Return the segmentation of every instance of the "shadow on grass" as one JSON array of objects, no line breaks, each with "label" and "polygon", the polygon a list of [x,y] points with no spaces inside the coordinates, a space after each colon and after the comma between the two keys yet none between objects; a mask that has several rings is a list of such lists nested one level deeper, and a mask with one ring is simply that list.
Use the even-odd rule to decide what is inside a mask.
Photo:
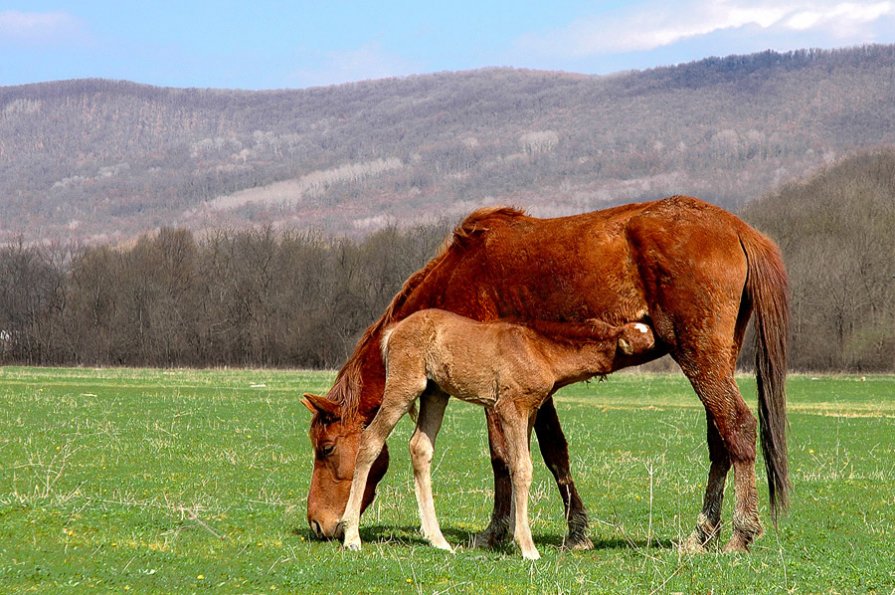
[{"label": "shadow on grass", "polygon": [[[383,544],[390,543],[408,546],[425,546],[429,544],[420,533],[418,526],[404,526],[374,525],[359,528],[362,542]],[[655,537],[651,540],[641,539],[625,539],[621,538],[599,539],[593,541],[594,550],[618,550],[631,549],[672,550],[678,547],[676,540]],[[441,529],[449,544],[469,549],[474,534],[468,531],[448,526]],[[564,544],[563,536],[539,534],[533,536],[536,546],[550,546],[561,549]],[[297,536],[302,536],[311,541],[325,541],[316,537],[309,529],[295,528],[291,532]],[[498,552],[511,553],[515,551],[516,547],[512,539],[490,550]],[[334,544],[340,541],[333,539]]]},{"label": "shadow on grass", "polygon": [[[594,550],[650,549],[658,550],[673,549],[677,549],[677,540],[654,537],[650,540],[642,539],[608,538],[609,539],[592,539]],[[536,545],[544,544],[553,546],[559,548],[564,546],[564,537],[555,534],[541,535],[532,535]]]}]

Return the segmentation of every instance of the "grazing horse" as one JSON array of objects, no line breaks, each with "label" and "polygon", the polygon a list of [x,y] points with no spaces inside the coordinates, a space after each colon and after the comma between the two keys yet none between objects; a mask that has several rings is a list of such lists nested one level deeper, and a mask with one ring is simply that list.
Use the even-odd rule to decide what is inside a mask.
[{"label": "grazing horse", "polygon": [[[705,408],[710,465],[702,510],[685,546],[698,551],[719,534],[724,489],[729,469],[734,467],[735,503],[729,550],[745,550],[762,531],[755,485],[756,419],[746,405],[734,379],[735,366],[749,320],[754,317],[759,422],[773,520],[786,507],[789,486],[786,447],[785,375],[788,320],[788,282],[780,251],[772,241],[729,212],[694,198],[678,196],[560,218],[537,219],[510,208],[482,209],[471,214],[455,230],[451,239],[433,259],[407,280],[379,320],[367,329],[327,395],[306,397],[303,402],[313,413],[310,432],[315,458],[308,499],[308,521],[316,536],[335,537],[349,494],[361,431],[371,422],[382,401],[386,375],[379,350],[383,329],[416,311],[436,307],[481,321],[505,318],[520,321],[538,320],[578,322],[595,317],[618,326],[632,321],[651,325],[658,345],[647,354],[618,357],[612,369],[643,363],[667,353],[679,364]],[[539,409],[534,426],[541,452],[559,487],[569,524],[568,542],[574,547],[587,547],[587,516],[569,472],[568,448],[551,398]],[[493,410],[486,409],[496,498],[491,523],[479,540],[492,544],[508,536],[511,491],[505,442]],[[362,499],[361,511],[370,503],[389,463],[386,447],[374,463]]]},{"label": "grazing horse", "polygon": [[640,322],[614,327],[598,320],[569,324],[566,330],[561,323],[553,323],[551,330],[560,334],[549,336],[524,326],[503,322],[478,322],[443,310],[431,309],[418,311],[386,330],[382,340],[382,354],[387,372],[383,401],[371,424],[362,433],[348,502],[344,516],[344,547],[359,551],[361,543],[358,531],[361,503],[369,471],[395,425],[419,397],[420,409],[410,448],[423,535],[434,547],[452,551],[441,532],[435,512],[431,488],[430,464],[449,395],[493,409],[506,440],[515,515],[514,536],[526,559],[536,560],[540,557],[530,531],[527,506],[532,473],[529,445],[530,430],[539,406],[559,387],[611,371],[617,351],[629,356],[649,351],[655,344],[651,329]]}]

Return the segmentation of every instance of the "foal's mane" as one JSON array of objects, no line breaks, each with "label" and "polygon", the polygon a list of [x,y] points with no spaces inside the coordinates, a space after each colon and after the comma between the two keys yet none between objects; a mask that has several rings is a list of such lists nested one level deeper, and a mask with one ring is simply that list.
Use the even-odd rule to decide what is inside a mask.
[{"label": "foal's mane", "polygon": [[363,352],[370,342],[376,340],[387,326],[397,321],[397,313],[415,291],[421,286],[432,271],[452,254],[459,254],[473,244],[482,234],[499,225],[510,223],[526,215],[524,211],[509,207],[487,207],[476,210],[464,219],[444,242],[436,255],[422,268],[409,277],[387,307],[381,317],[368,327],[357,343],[354,352],[340,370],[326,398],[340,405],[341,417],[350,417],[356,414],[360,407],[363,384]]}]

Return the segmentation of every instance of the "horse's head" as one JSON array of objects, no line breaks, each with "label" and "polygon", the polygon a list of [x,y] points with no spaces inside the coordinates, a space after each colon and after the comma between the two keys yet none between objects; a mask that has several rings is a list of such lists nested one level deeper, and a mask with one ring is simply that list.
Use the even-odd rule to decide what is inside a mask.
[{"label": "horse's head", "polygon": [[[340,520],[345,510],[350,491],[361,433],[363,429],[363,416],[356,414],[343,418],[340,405],[324,397],[305,393],[302,403],[313,413],[310,431],[310,437],[314,453],[314,464],[307,503],[307,519],[313,534],[320,538],[339,538],[341,534]],[[365,510],[375,497],[375,488],[387,470],[389,458],[386,446],[371,469],[363,498],[361,511]]]}]

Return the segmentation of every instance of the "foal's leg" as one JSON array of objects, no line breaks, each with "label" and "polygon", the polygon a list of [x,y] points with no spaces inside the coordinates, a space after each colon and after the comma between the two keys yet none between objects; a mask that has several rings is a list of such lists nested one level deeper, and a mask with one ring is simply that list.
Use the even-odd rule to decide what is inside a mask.
[{"label": "foal's leg", "polygon": [[534,560],[540,559],[540,555],[533,541],[528,518],[528,502],[532,473],[532,466],[529,447],[529,412],[520,410],[516,403],[504,396],[507,401],[498,404],[496,408],[506,439],[508,460],[512,485],[512,500],[514,516],[514,538],[519,545],[525,559]]},{"label": "foal's leg", "polygon": [[[567,443],[560,424],[552,397],[548,398],[541,406],[536,415],[534,427],[543,459],[556,480],[563,501],[569,529],[565,544],[570,549],[591,549],[593,545],[586,535],[588,520],[587,512],[579,496],[571,475]],[[473,547],[494,547],[508,540],[511,510],[512,485],[509,474],[506,442],[495,412],[486,408],[486,416],[494,484],[494,505],[489,526],[471,539]]]},{"label": "foal's leg", "polygon": [[379,455],[387,438],[401,417],[409,410],[410,406],[425,387],[425,380],[423,376],[421,385],[417,382],[415,387],[413,383],[395,386],[387,380],[382,405],[370,425],[362,432],[348,501],[341,521],[344,526],[344,537],[343,546],[350,550],[360,550],[359,523],[361,504],[369,473],[373,463]]},{"label": "foal's leg", "polygon": [[449,398],[447,394],[439,390],[426,391],[420,398],[420,410],[418,415],[416,428],[410,440],[410,450],[414,473],[415,488],[421,521],[422,533],[434,547],[452,552],[451,547],[442,535],[435,511],[431,485],[431,475],[430,471],[435,441],[443,420],[444,413]]}]

